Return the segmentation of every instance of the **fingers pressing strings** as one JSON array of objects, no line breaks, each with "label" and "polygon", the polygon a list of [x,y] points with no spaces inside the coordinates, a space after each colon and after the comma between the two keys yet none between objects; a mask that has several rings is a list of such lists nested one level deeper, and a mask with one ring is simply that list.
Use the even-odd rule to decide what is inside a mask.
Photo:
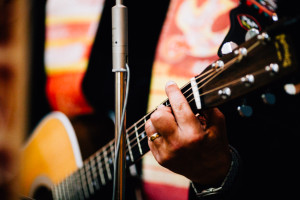
[{"label": "fingers pressing strings", "polygon": [[[127,141],[131,147],[138,145],[138,142],[135,137],[140,137],[139,142],[140,142],[147,138],[144,128],[145,126],[146,120],[150,119],[151,114],[156,110],[153,110],[153,111],[149,113],[127,129]],[[212,80],[223,71],[228,68],[226,65],[221,69],[223,70],[217,70],[214,68],[212,68],[203,73],[196,77],[197,85],[199,86],[198,89],[202,88]],[[182,93],[185,97],[187,99],[188,103],[191,103],[194,99],[191,86],[189,88]],[[165,104],[167,108],[170,105],[166,99],[162,104],[157,107],[157,109],[164,107]],[[206,93],[200,94],[200,96],[204,95],[210,92],[217,90],[218,89],[213,89],[215,90],[207,91]],[[204,118],[199,121],[203,123],[206,122]],[[190,83],[188,83],[183,87],[187,87]],[[173,84],[175,83],[171,81],[171,82],[167,84]],[[169,113],[173,113],[171,108]],[[138,126],[137,128],[137,124],[139,124]],[[138,133],[137,135],[135,134]]]}]

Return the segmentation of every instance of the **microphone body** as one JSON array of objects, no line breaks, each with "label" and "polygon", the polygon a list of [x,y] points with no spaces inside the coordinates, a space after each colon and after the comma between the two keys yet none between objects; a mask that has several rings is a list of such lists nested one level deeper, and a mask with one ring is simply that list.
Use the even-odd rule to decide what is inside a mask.
[{"label": "microphone body", "polygon": [[112,8],[112,42],[113,64],[113,72],[121,71],[122,72],[126,70],[126,65],[128,57],[128,13],[127,9],[124,5],[118,4],[113,7]]}]

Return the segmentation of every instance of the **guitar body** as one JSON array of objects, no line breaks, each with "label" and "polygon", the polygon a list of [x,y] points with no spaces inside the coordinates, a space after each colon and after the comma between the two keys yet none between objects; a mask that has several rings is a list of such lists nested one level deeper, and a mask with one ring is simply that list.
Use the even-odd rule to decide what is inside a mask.
[{"label": "guitar body", "polygon": [[83,165],[81,154],[74,130],[70,122],[66,116],[59,112],[52,112],[44,118],[35,130],[22,150],[20,181],[21,194],[25,196],[40,199],[52,199],[51,191],[51,187],[61,181],[74,171]]}]

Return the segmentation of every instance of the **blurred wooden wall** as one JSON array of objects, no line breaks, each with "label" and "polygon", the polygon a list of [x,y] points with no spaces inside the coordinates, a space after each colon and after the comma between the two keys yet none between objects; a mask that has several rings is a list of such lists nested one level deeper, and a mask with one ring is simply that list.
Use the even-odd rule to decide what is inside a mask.
[{"label": "blurred wooden wall", "polygon": [[17,192],[18,188],[18,170],[20,166],[19,163],[19,149],[21,148],[21,144],[27,129],[28,90],[29,58],[30,47],[29,46],[29,22],[28,18],[29,0],[0,0],[0,199],[19,199]]}]

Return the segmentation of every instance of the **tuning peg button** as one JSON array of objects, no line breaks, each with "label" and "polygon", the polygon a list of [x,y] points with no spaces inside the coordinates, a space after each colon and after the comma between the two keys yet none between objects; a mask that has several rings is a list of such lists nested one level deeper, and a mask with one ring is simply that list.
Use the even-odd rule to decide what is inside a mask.
[{"label": "tuning peg button", "polygon": [[254,84],[255,79],[253,75],[251,74],[247,74],[247,75],[241,78],[241,82],[245,84],[244,85],[248,87],[252,85],[253,84]]},{"label": "tuning peg button", "polygon": [[271,74],[269,75],[273,75],[278,73],[279,72],[279,68],[280,68],[278,64],[276,63],[271,63],[271,64],[265,67],[265,70]]},{"label": "tuning peg button", "polygon": [[237,54],[237,62],[239,62],[245,57],[246,57],[248,52],[246,48],[245,47],[241,47],[241,48],[235,50],[234,53],[236,56]]},{"label": "tuning peg button", "polygon": [[231,89],[227,87],[222,89],[221,88],[218,92],[218,94],[222,99],[226,99],[231,96]]},{"label": "tuning peg button", "polygon": [[213,69],[217,69],[225,67],[224,66],[224,62],[221,60],[219,60],[217,61],[211,65]]},{"label": "tuning peg button", "polygon": [[254,28],[250,28],[252,29],[248,30],[245,36],[245,40],[247,41],[256,36],[259,34],[259,30],[258,30]]},{"label": "tuning peg button", "polygon": [[285,92],[290,95],[295,95],[299,93],[300,91],[300,84],[294,85],[296,84],[290,83],[286,84],[285,83],[284,88]]},{"label": "tuning peg button", "polygon": [[238,47],[239,46],[235,43],[231,41],[229,42],[224,43],[221,49],[222,55],[223,55],[233,52],[234,49]]},{"label": "tuning peg button", "polygon": [[261,41],[261,43],[262,41],[264,45],[265,41],[269,41],[270,39],[269,35],[266,33],[264,32],[262,33],[258,35],[257,34],[257,39]]},{"label": "tuning peg button", "polygon": [[264,103],[270,105],[274,105],[276,101],[276,98],[274,94],[270,93],[265,93],[261,95],[261,97]]},{"label": "tuning peg button", "polygon": [[238,106],[237,109],[237,110],[240,115],[240,116],[244,117],[248,117],[252,116],[253,112],[253,110],[251,106],[245,105],[240,105],[242,106]]}]

